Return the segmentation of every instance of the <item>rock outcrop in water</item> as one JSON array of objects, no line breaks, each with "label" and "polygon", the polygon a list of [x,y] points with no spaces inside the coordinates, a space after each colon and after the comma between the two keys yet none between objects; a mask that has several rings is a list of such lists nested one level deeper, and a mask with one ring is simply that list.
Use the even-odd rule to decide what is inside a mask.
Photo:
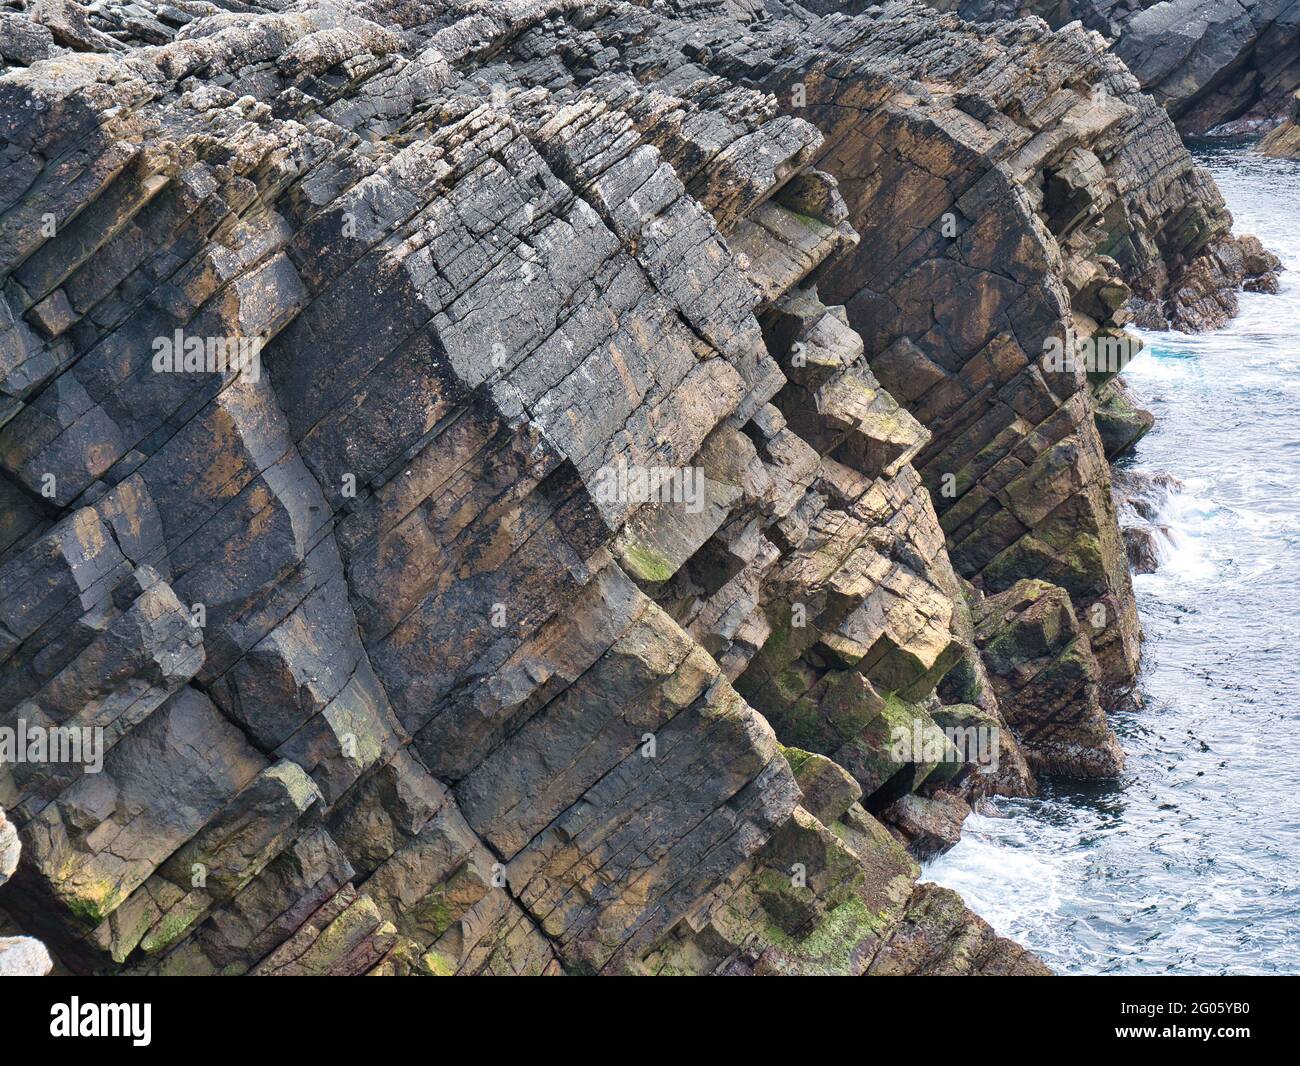
[{"label": "rock outcrop in water", "polygon": [[38,2],[1,21],[0,386],[0,727],[80,745],[81,759],[19,758],[0,768],[0,797],[26,846],[0,904],[75,971],[174,973],[1044,973],[1041,962],[995,934],[947,889],[919,883],[915,858],[948,846],[979,795],[1031,791],[1032,769],[1114,774],[1121,756],[1100,708],[1133,681],[1140,638],[1106,462],[1144,422],[1115,383],[1129,315],[1197,327],[1230,315],[1247,258],[1212,181],[1192,165],[1169,121],[1095,35],[1030,21],[983,29],[911,4],[827,18],[726,0],[652,5],[570,0],[267,5],[227,15],[184,0],[161,6]]},{"label": "rock outcrop in water", "polygon": [[[1247,134],[1269,129],[1287,112],[1289,96],[1300,84],[1300,4],[1295,0],[1128,0],[1122,4],[1109,0],[926,0],[933,6],[975,20],[994,20],[1036,15],[1058,28],[1075,20],[1113,40],[1115,53],[1169,113],[1184,134],[1228,133]],[[861,7],[865,4],[835,4],[829,6]]]},{"label": "rock outcrop in water", "polygon": [[1300,92],[1293,98],[1290,111],[1285,121],[1263,138],[1258,149],[1266,155],[1284,158],[1300,159]]}]

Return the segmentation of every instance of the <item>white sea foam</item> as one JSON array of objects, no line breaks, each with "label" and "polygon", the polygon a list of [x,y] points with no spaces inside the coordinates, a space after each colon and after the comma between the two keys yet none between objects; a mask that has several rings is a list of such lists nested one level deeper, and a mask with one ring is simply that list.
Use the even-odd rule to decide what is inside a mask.
[{"label": "white sea foam", "polygon": [[1034,935],[1051,926],[1062,909],[1061,883],[1063,868],[1061,857],[1037,846],[1019,818],[991,818],[974,813],[964,825],[962,839],[952,850],[923,864],[922,880],[938,883],[956,890],[970,907],[1002,935],[1039,942],[1042,936]]},{"label": "white sea foam", "polygon": [[1117,784],[1043,779],[1040,797],[997,803],[1007,817],[971,816],[958,846],[924,866],[923,877],[955,889],[1002,934],[1015,937],[1060,971],[1100,973],[1289,973],[1300,955],[1300,890],[1286,873],[1300,860],[1300,796],[1291,783],[1289,737],[1300,722],[1300,668],[1289,643],[1300,603],[1300,263],[1300,165],[1238,152],[1207,155],[1242,232],[1255,232],[1287,264],[1278,296],[1242,294],[1239,316],[1223,329],[1201,334],[1145,333],[1147,348],[1124,372],[1141,402],[1157,415],[1157,426],[1137,447],[1138,470],[1173,474],[1183,485],[1157,504],[1159,570],[1134,579],[1145,634],[1140,707],[1111,714],[1127,756],[1125,776]]}]

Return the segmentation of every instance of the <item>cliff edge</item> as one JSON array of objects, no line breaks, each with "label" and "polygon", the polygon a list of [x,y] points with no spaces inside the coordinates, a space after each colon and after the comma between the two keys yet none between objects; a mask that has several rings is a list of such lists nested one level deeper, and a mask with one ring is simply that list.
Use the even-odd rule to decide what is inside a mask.
[{"label": "cliff edge", "polygon": [[1114,776],[1123,760],[1103,708],[1133,681],[1141,642],[1107,464],[1151,424],[1118,386],[1131,319],[1203,328],[1232,315],[1238,285],[1276,266],[1232,226],[1214,183],[1191,163],[1171,123],[1094,33],[1028,20],[986,28],[906,2],[851,16],[730,0],[642,4],[572,0],[241,5],[40,3],[0,15],[0,278],[0,723],[10,740],[0,796],[24,849],[0,906],[75,972],[312,974],[637,973],[1046,973],[1042,961],[995,933],[949,890],[919,881],[918,859],[950,845],[980,795],[1029,793],[1037,772]]}]

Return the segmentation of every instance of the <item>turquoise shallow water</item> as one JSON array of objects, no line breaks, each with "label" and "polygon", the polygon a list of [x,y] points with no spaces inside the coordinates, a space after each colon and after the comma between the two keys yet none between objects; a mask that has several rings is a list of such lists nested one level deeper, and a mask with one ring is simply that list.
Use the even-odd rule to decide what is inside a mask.
[{"label": "turquoise shallow water", "polygon": [[1036,950],[1054,969],[1074,973],[1276,974],[1300,971],[1300,550],[1300,163],[1251,157],[1239,147],[1198,149],[1198,160],[1215,173],[1241,232],[1256,232],[1288,267],[1279,296],[1244,294],[1241,315],[1223,331],[1204,335],[1146,334],[1148,348],[1125,372],[1136,395],[1159,419],[1128,463],[1145,472],[1168,471],[1183,483],[1159,516],[1169,531],[1161,571],[1134,579],[1146,640],[1140,686],[1146,706],[1111,716],[1129,759],[1124,779],[1108,786],[1049,781],[1038,799],[999,801],[992,813],[972,816],[959,846],[926,866],[925,877],[952,886],[998,930]]}]

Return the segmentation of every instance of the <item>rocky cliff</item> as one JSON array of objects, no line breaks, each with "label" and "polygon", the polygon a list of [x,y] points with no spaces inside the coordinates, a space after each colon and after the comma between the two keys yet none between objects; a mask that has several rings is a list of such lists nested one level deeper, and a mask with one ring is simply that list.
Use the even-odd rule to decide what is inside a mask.
[{"label": "rocky cliff", "polygon": [[1123,760],[1103,708],[1132,682],[1141,641],[1106,462],[1150,426],[1119,386],[1130,318],[1199,328],[1230,316],[1241,281],[1264,282],[1276,261],[1242,238],[1168,120],[1094,33],[1029,21],[984,28],[905,2],[855,16],[728,0],[638,4],[577,0],[156,5],[37,1],[1,20],[0,202],[0,727],[47,748],[11,746],[0,798],[25,847],[0,906],[76,972],[312,974],[589,973],[1045,973],[1040,961],[994,933],[949,890],[918,882],[917,859],[950,845],[980,795],[1032,791],[1036,772],[1114,776]]},{"label": "rocky cliff", "polygon": [[1300,92],[1292,98],[1291,109],[1285,121],[1267,134],[1258,145],[1259,150],[1267,155],[1284,158],[1300,158]]},{"label": "rocky cliff", "polygon": [[[1036,14],[1056,28],[1076,20],[1114,40],[1114,50],[1140,81],[1141,85],[1166,107],[1184,134],[1254,133],[1271,128],[1287,113],[1290,94],[1300,85],[1300,1],[1288,0],[928,0],[936,8],[955,11],[967,19],[996,20]],[[820,7],[866,5],[824,3],[814,0]]]}]

